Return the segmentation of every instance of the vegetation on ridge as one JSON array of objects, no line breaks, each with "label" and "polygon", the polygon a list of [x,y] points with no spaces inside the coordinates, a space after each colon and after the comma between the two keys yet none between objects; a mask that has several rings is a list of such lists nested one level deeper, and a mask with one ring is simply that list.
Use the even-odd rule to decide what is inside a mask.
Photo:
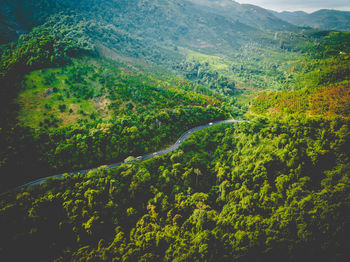
[{"label": "vegetation on ridge", "polygon": [[[269,12],[253,5],[244,6],[228,0],[207,1],[187,0],[72,0],[4,1],[0,14],[0,41],[7,42],[20,33],[19,39],[0,46],[0,192],[39,178],[127,160],[125,164],[115,168],[103,166],[83,175],[64,175],[59,179],[47,179],[43,184],[2,194],[0,200],[0,261],[21,261],[24,253],[27,260],[40,261],[240,261],[345,261],[349,258],[350,208],[350,136],[349,125],[350,103],[349,68],[350,33],[297,28],[278,19]],[[173,152],[144,161],[135,161],[135,157],[164,148],[171,144],[185,131],[195,126],[232,117],[250,119],[246,122],[211,126],[191,135]],[[215,9],[207,10],[206,5],[214,5]],[[219,8],[220,4],[228,4],[229,8]]]}]

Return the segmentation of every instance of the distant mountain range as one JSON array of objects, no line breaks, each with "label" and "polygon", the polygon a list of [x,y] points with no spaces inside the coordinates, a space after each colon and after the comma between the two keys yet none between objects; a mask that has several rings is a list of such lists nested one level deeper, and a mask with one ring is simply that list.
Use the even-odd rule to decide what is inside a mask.
[{"label": "distant mountain range", "polygon": [[118,51],[125,51],[126,55],[139,56],[146,56],[150,54],[160,60],[161,53],[168,53],[168,57],[179,47],[211,52],[231,54],[233,50],[238,50],[241,46],[251,42],[263,44],[280,43],[275,38],[275,31],[288,31],[297,30],[297,27],[276,17],[268,11],[260,7],[249,5],[241,5],[233,1],[227,0],[122,0],[115,1],[99,0],[78,0],[74,1],[62,0],[39,0],[35,1],[23,0],[0,0],[0,43],[11,41],[22,32],[30,31],[32,27],[42,24],[49,16],[63,17],[68,14],[76,17],[75,24],[84,23],[83,29],[92,37],[99,42]]},{"label": "distant mountain range", "polygon": [[100,0],[38,0],[34,1],[24,0],[0,0],[0,44],[15,40],[21,33],[30,31],[35,26],[42,24],[49,16],[63,17],[68,14],[76,17],[74,23],[84,23],[83,29],[98,42],[103,43],[113,49],[135,56],[153,56],[160,60],[161,53],[170,55],[180,47],[196,50],[230,54],[245,44],[252,42],[258,43],[263,45],[280,43],[274,33],[285,31],[291,32],[300,30],[299,26],[326,29],[350,31],[350,12],[344,12],[329,10],[321,10],[312,14],[301,12],[287,12],[277,13],[254,5],[242,4],[229,0],[118,0],[114,1]]},{"label": "distant mountain range", "polygon": [[301,11],[293,12],[277,12],[271,11],[272,14],[281,19],[292,24],[304,27],[311,27],[317,29],[335,30],[344,31],[350,31],[350,12],[345,11],[331,10],[323,9],[310,14]]},{"label": "distant mountain range", "polygon": [[260,29],[269,30],[275,30],[279,31],[284,30],[292,30],[297,28],[293,25],[277,17],[273,14],[267,10],[258,6],[247,4],[240,4],[234,1],[230,0],[186,0],[192,3],[200,9],[208,12],[227,17],[231,19],[237,20],[243,23]]},{"label": "distant mountain range", "polygon": [[191,2],[201,9],[219,15],[228,17],[232,19],[235,19],[243,23],[260,29],[281,31],[282,30],[292,30],[296,28],[296,26],[307,27],[324,30],[331,30],[350,31],[350,12],[334,10],[323,9],[310,14],[302,11],[290,12],[277,12],[265,9],[255,5],[247,4],[240,4],[231,0],[188,0],[186,1]]}]

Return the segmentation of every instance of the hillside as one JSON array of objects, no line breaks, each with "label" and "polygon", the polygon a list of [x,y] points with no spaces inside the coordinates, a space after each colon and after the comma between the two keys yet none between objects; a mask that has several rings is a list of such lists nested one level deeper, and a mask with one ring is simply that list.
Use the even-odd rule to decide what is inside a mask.
[{"label": "hillside", "polygon": [[[36,170],[25,177],[14,176],[1,184],[4,188],[43,176],[43,172],[58,173],[125,159],[128,155],[149,152],[165,146],[176,140],[177,136],[189,128],[199,124],[227,117],[231,110],[227,106],[222,110],[225,98],[203,86],[188,81],[140,61],[131,59],[113,61],[96,53],[94,44],[79,34],[80,27],[73,25],[64,28],[71,34],[63,34],[61,25],[57,22],[58,29],[48,31],[55,20],[51,20],[42,26],[34,29],[30,34],[21,36],[16,44],[6,46],[1,57],[1,118],[3,119],[1,132],[2,146],[1,150],[2,160],[0,167],[3,173],[19,173],[23,169]],[[108,140],[114,141],[116,148],[110,148]],[[104,50],[111,57],[113,52]],[[227,100],[226,105],[233,104]],[[89,132],[94,128],[97,132]]]},{"label": "hillside", "polygon": [[[240,41],[246,41],[250,37],[254,37],[257,32],[255,28],[250,28],[245,24],[237,22],[237,19],[230,19],[196,9],[193,13],[194,6],[190,3],[186,1],[173,0],[165,1],[119,1],[115,2],[86,0],[69,2],[62,0],[57,1],[45,0],[37,1],[34,3],[25,1],[24,5],[17,3],[24,0],[19,0],[16,2],[9,2],[4,5],[2,14],[8,21],[28,27],[40,24],[48,16],[59,11],[68,12],[66,11],[74,12],[84,15],[84,20],[96,22],[102,26],[107,24],[114,25],[114,27],[108,27],[109,31],[113,33],[110,37],[112,39],[119,33],[126,33],[133,38],[141,38],[150,41],[153,37],[156,42],[160,42],[164,45],[170,42],[184,44],[192,46],[197,43],[199,36],[204,43],[206,41],[215,48],[216,43],[225,43],[233,47],[239,43],[237,37],[234,33],[243,34],[238,37]],[[24,9],[16,10],[16,15],[11,14],[13,9],[18,6]],[[255,33],[249,35],[249,30]],[[218,34],[218,32],[225,32],[225,34]]]},{"label": "hillside", "polygon": [[278,92],[270,91],[260,93],[252,103],[251,112],[261,115],[266,115],[283,118],[290,115],[309,116],[322,116],[325,118],[341,117],[349,119],[350,113],[350,93],[349,89],[350,85],[350,47],[348,43],[350,42],[350,33],[347,32],[317,31],[310,34],[314,40],[318,42],[317,48],[313,48],[309,50],[310,54],[307,60],[298,63],[299,71],[295,76],[293,80],[294,90],[290,90],[286,92]]},{"label": "hillside", "polygon": [[241,22],[254,27],[266,30],[274,30],[279,31],[296,29],[296,27],[276,17],[267,10],[260,7],[254,5],[242,4],[242,5],[234,1],[230,0],[187,0],[193,3],[201,9],[201,10],[230,18]]},{"label": "hillside", "polygon": [[[350,210],[350,33],[298,27],[284,21],[262,8],[226,0],[0,0],[0,175],[0,261],[255,261],[306,261],[347,261],[349,256]],[[177,140],[181,140],[174,151],[165,150]],[[44,182],[25,187],[20,186],[37,179]]]},{"label": "hillside", "polygon": [[[219,73],[231,80],[236,79],[241,86],[251,85],[264,88],[268,85],[276,89],[282,89],[284,85],[285,72],[288,65],[285,60],[296,60],[301,56],[296,52],[296,41],[304,41],[302,32],[272,15],[264,9],[247,5],[240,5],[231,1],[185,1],[181,0],[157,1],[142,1],[134,0],[132,5],[129,1],[119,1],[115,2],[84,0],[77,2],[43,0],[32,2],[25,1],[27,5],[16,5],[27,7],[16,12],[22,13],[31,21],[26,24],[40,24],[46,17],[57,30],[63,32],[73,24],[79,25],[79,37],[83,36],[95,45],[97,50],[110,49],[114,52],[162,65],[175,70],[180,74],[186,75],[191,66],[182,67],[178,64],[188,64],[202,62],[204,56],[219,58],[214,62],[220,64],[220,71],[216,66],[212,75]],[[22,24],[19,16],[7,15],[7,20]],[[5,5],[11,10],[16,6],[15,2],[9,2]],[[66,15],[54,16],[54,12],[70,13]],[[264,74],[271,75],[269,79],[264,78]],[[262,76],[255,77],[257,72],[261,72]],[[28,15],[29,10],[35,10]],[[290,42],[294,43],[288,46]]]}]

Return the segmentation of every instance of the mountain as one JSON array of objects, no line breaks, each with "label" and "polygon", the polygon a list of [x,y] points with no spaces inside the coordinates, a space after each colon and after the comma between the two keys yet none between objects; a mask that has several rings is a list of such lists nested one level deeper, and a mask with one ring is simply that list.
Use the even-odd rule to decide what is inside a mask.
[{"label": "mountain", "polygon": [[69,1],[63,0],[54,1],[50,0],[29,1],[21,0],[9,1],[2,0],[0,27],[3,33],[0,41],[5,42],[8,34],[8,40],[12,40],[14,34],[23,31],[27,31],[34,26],[40,24],[49,16],[55,13],[64,12],[77,13],[84,16],[84,20],[89,20],[94,24],[99,23],[108,28],[110,35],[123,34],[133,39],[160,43],[161,47],[170,43],[182,46],[208,49],[221,50],[236,48],[250,41],[256,41],[266,37],[265,33],[260,30],[291,30],[296,27],[276,17],[266,10],[256,6],[248,5],[241,5],[231,0],[217,0],[213,1],[199,0],[169,0],[165,1],[135,0],[130,1],[122,0],[112,2],[103,0],[98,1],[92,0]]},{"label": "mountain", "polygon": [[[0,261],[239,261],[301,261],[347,261],[349,257],[350,211],[350,33],[302,28],[289,24],[261,7],[223,0],[0,0],[0,95]],[[169,147],[175,143],[177,150],[169,152]],[[219,121],[235,118],[242,121]]]},{"label": "mountain", "polygon": [[187,0],[193,3],[203,10],[220,15],[235,19],[241,22],[254,27],[267,30],[275,30],[279,31],[286,30],[291,30],[296,29],[296,27],[276,17],[267,10],[258,6],[247,4],[240,4],[234,1],[230,0]]},{"label": "mountain", "polygon": [[[245,44],[252,41],[256,42],[271,41],[272,34],[268,35],[260,29],[241,22],[234,17],[225,16],[202,9],[190,1],[169,0],[165,1],[155,0],[110,1],[102,0],[98,1],[92,0],[69,1],[61,0],[56,1],[50,0],[42,0],[30,2],[22,0],[16,1],[5,1],[1,9],[2,20],[0,29],[3,33],[2,42],[13,40],[15,34],[28,31],[33,27],[42,23],[49,17],[55,14],[61,13],[73,15],[76,24],[84,24],[84,32],[97,42],[124,54],[134,56],[147,57],[151,60],[159,61],[171,58],[178,57],[177,47],[228,54]],[[63,19],[65,15],[57,15]]]},{"label": "mountain", "polygon": [[310,14],[300,11],[294,12],[272,12],[275,16],[292,24],[305,27],[312,27],[316,29],[334,30],[345,31],[350,31],[350,12],[346,11],[331,10],[324,9],[317,11]]}]

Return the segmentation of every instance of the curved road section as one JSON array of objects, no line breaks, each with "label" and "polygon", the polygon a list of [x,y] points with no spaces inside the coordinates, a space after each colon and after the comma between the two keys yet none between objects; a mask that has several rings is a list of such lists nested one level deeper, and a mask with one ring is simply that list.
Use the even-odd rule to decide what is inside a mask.
[{"label": "curved road section", "polygon": [[[226,120],[213,122],[203,125],[195,127],[189,130],[182,134],[178,140],[171,146],[163,150],[152,153],[142,156],[137,157],[135,160],[138,161],[142,161],[150,159],[154,157],[169,153],[179,148],[183,141],[187,139],[191,134],[197,131],[216,125],[226,123],[233,123],[244,122],[244,120],[236,120],[232,119],[230,120]],[[14,191],[28,187],[32,187],[43,183],[49,178],[60,178],[64,175],[63,174],[59,174],[59,175],[52,176],[39,179],[21,186],[13,190]],[[91,168],[93,169],[88,169],[74,172],[68,173],[69,175],[84,174],[88,173],[90,171],[96,170],[99,168]],[[107,169],[119,166],[123,164],[125,164],[125,162],[118,162],[120,163],[111,164],[106,166]]]}]

